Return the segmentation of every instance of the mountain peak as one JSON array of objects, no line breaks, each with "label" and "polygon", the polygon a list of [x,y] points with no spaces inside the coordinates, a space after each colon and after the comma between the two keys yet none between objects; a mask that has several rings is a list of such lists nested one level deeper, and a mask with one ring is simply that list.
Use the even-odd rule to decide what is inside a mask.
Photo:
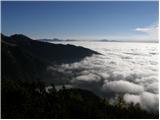
[{"label": "mountain peak", "polygon": [[15,35],[11,35],[10,37],[17,40],[30,40],[32,39],[22,34],[13,34]]}]

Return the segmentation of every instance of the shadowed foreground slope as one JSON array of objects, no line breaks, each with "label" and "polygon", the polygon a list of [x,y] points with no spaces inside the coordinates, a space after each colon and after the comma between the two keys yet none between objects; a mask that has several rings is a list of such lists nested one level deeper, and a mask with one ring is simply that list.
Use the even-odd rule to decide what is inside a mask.
[{"label": "shadowed foreground slope", "polygon": [[68,119],[77,118],[77,119],[84,118],[119,118],[158,118],[158,113],[150,113],[146,111],[141,109],[139,105],[127,104],[124,102],[122,98],[120,98],[116,101],[115,105],[111,105],[106,99],[103,99],[97,96],[91,92],[86,90],[76,89],[65,89],[65,87],[62,89],[58,91],[54,88],[54,85],[52,85],[53,89],[50,89],[49,92],[46,92],[44,84],[40,82],[36,83],[37,82],[30,83],[26,82],[9,80],[4,80],[6,81],[2,81],[2,113],[1,111],[2,118],[47,118],[64,118]]}]

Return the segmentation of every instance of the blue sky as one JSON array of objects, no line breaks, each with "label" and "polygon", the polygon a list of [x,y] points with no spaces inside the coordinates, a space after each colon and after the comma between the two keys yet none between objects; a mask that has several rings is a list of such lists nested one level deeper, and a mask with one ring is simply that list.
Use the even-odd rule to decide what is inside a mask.
[{"label": "blue sky", "polygon": [[23,1],[13,2],[2,2],[2,17],[2,33],[9,35],[17,33],[21,33],[29,36],[33,38],[50,38],[73,39],[103,39],[126,40],[154,40],[158,39],[157,37],[158,31],[157,33],[158,27],[158,2],[153,1],[147,2],[148,1],[142,2],[135,1],[133,2],[101,2],[72,2],[50,2],[35,2],[31,1],[25,2]]}]

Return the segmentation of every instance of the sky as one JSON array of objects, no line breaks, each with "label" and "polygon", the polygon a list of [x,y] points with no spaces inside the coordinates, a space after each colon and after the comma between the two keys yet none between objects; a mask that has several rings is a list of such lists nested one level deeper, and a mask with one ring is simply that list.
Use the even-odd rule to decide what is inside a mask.
[{"label": "sky", "polygon": [[30,37],[35,39],[46,38],[53,39],[51,38],[68,39],[93,40],[105,39],[114,40],[140,40],[153,41],[158,39],[158,1],[128,1],[123,2],[117,1],[106,1],[100,2],[96,1],[92,2],[83,1],[79,2],[69,1],[71,2],[59,1],[60,2],[52,1],[43,2],[27,1],[2,1],[1,4],[2,33],[6,35],[11,35],[16,33],[28,35]]}]

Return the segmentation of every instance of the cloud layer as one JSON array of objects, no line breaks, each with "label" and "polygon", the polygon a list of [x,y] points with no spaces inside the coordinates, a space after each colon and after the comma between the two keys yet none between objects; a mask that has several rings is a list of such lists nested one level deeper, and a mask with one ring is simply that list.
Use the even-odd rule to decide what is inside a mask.
[{"label": "cloud layer", "polygon": [[149,110],[158,110],[158,94],[159,96],[158,89],[158,45],[154,43],[149,43],[151,44],[145,43],[118,43],[89,42],[91,43],[83,42],[72,42],[72,44],[83,46],[98,51],[104,55],[94,55],[90,57],[86,57],[85,59],[80,62],[69,64],[63,64],[59,66],[50,66],[47,68],[53,72],[53,78],[56,78],[54,74],[56,70],[58,75],[59,73],[61,77],[58,81],[62,82],[56,82],[53,80],[56,84],[58,86],[65,84],[70,87],[76,87],[90,90],[94,92],[98,95],[106,97],[110,99],[114,99],[116,95],[124,95],[124,100],[127,102],[139,103],[142,108]]},{"label": "cloud layer", "polygon": [[104,91],[118,93],[125,93],[138,94],[143,92],[144,90],[143,86],[138,85],[131,82],[130,82],[123,80],[119,80],[117,81],[110,81],[112,82],[105,81],[104,85],[102,87]]}]

